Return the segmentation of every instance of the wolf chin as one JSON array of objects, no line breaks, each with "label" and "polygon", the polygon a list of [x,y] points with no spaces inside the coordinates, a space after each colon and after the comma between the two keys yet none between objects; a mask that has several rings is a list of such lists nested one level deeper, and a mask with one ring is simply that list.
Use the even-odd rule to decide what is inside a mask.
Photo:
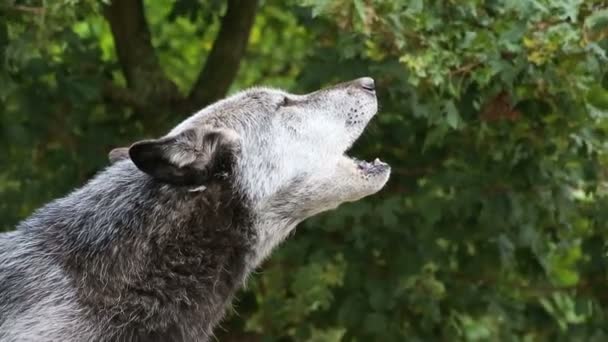
[{"label": "wolf chin", "polygon": [[360,161],[345,154],[378,110],[373,80],[366,77],[304,95],[297,95],[270,88],[252,88],[210,105],[179,124],[164,137],[136,142],[129,147],[114,150],[109,154],[112,164],[79,189],[42,207],[11,232],[0,235],[0,341],[207,341],[236,290],[243,285],[248,274],[305,218],[380,191],[389,178],[390,167],[377,159],[373,162]]}]

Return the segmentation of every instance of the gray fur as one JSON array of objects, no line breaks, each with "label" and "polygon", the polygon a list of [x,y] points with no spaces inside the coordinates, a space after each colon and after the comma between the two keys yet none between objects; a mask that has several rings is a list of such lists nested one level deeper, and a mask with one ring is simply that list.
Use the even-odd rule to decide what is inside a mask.
[{"label": "gray fur", "polygon": [[248,274],[305,218],[376,192],[386,183],[391,169],[384,163],[360,163],[343,155],[376,112],[377,105],[370,78],[364,78],[306,95],[295,95],[267,88],[255,88],[235,95],[210,106],[178,125],[166,137],[138,142],[110,153],[111,165],[78,190],[41,208],[17,227],[16,231],[0,235],[0,341],[207,341],[235,292],[245,281]]}]

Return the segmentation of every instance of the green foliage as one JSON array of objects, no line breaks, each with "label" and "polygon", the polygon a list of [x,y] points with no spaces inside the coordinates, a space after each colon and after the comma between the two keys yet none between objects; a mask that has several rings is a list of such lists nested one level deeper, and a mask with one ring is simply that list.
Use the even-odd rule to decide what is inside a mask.
[{"label": "green foliage", "polygon": [[[393,165],[392,179],[383,193],[305,222],[251,280],[235,306],[238,313],[225,323],[220,342],[245,331],[259,341],[521,341],[604,341],[608,339],[608,244],[606,182],[608,111],[608,2],[599,0],[496,0],[428,1],[416,0],[268,1],[263,2],[252,30],[249,47],[233,89],[261,83],[302,91],[365,75],[373,75],[378,85],[381,111],[352,154],[370,159],[379,156]],[[120,84],[121,76],[108,27],[95,1],[59,1],[47,8],[45,15],[0,8],[0,83],[0,166],[0,225],[8,229],[40,205],[78,185],[103,166],[108,150],[154,132],[132,108],[110,103],[100,90],[109,78]],[[176,3],[145,1],[154,44],[163,67],[183,93],[193,83],[203,58],[210,51],[224,9],[221,2],[181,0]],[[175,121],[189,113],[176,113]]]}]

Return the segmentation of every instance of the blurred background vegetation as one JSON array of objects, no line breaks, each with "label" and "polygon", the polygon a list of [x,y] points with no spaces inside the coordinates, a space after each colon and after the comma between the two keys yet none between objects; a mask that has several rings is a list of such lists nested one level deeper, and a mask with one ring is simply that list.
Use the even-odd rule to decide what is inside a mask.
[{"label": "blurred background vegetation", "polygon": [[366,75],[376,78],[381,111],[355,149],[357,157],[381,157],[393,165],[393,178],[382,193],[308,221],[254,274],[217,334],[220,341],[608,341],[608,199],[606,194],[608,138],[608,1],[600,0],[228,0],[113,0],[2,0],[0,14],[0,230],[8,230],[42,204],[73,189],[107,165],[107,152],[142,138],[158,136],[201,107],[238,89],[263,84],[301,92]]}]

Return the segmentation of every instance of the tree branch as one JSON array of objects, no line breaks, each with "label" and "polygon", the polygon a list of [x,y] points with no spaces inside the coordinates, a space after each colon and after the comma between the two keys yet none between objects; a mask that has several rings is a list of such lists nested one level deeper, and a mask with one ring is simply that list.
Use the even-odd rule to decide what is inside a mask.
[{"label": "tree branch", "polygon": [[201,108],[225,96],[238,71],[239,65],[245,51],[258,6],[258,0],[229,0],[226,13],[223,18],[220,30],[203,68],[189,95],[188,100],[191,110]]},{"label": "tree branch", "polygon": [[157,102],[163,99],[167,100],[177,98],[178,92],[176,85],[165,75],[160,65],[151,42],[151,36],[145,16],[142,0],[113,0],[110,5],[104,7],[105,16],[110,25],[119,62],[130,89],[144,102],[148,100],[155,100],[149,102]]},{"label": "tree branch", "polygon": [[122,87],[118,86],[110,81],[104,84],[102,90],[102,95],[108,100],[112,103],[125,106],[130,107],[136,110],[144,110],[146,106],[146,103],[129,89]]},{"label": "tree branch", "polygon": [[45,15],[46,11],[45,7],[34,7],[19,5],[13,5],[11,6],[0,6],[0,9],[26,13],[30,14],[39,15]]}]

